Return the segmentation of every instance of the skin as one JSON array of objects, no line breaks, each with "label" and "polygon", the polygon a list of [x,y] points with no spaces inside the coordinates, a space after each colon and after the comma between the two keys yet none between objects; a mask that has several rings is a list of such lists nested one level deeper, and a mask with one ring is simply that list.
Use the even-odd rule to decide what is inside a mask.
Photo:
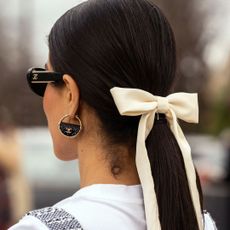
[{"label": "skin", "polygon": [[[106,134],[103,134],[100,128],[100,122],[94,111],[85,103],[80,100],[80,93],[79,88],[73,79],[68,75],[64,75],[63,79],[65,83],[63,87],[57,87],[48,83],[43,100],[43,107],[48,123],[48,127],[52,136],[54,153],[60,160],[71,160],[78,159],[79,163],[80,179],[80,188],[94,184],[115,184],[134,185],[140,183],[134,160],[130,155],[134,156],[134,153],[131,153],[127,146],[114,146],[114,149],[117,149],[122,159],[122,168],[117,170],[116,177],[111,171],[111,164],[108,155],[111,148],[106,141]],[[70,114],[70,119],[74,120],[75,115],[77,114],[81,120],[83,128],[77,137],[72,139],[66,137],[61,134],[58,129],[58,124],[61,118],[66,114]],[[46,68],[52,72],[52,67],[48,61]]]},{"label": "skin", "polygon": [[10,174],[15,174],[20,173],[21,169],[21,161],[20,146],[18,142],[18,138],[16,130],[9,126],[9,128],[10,132],[0,130],[0,167],[4,169],[4,171]]}]

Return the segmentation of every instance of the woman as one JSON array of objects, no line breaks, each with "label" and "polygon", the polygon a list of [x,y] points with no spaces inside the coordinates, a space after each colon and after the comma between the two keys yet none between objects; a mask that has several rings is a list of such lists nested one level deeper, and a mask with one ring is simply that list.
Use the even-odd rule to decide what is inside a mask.
[{"label": "woman", "polygon": [[189,147],[177,122],[177,118],[192,122],[198,122],[198,114],[196,94],[170,94],[175,78],[176,63],[175,44],[173,33],[169,24],[157,6],[145,0],[91,0],[74,7],[61,17],[54,25],[49,36],[49,59],[45,69],[30,69],[27,76],[30,87],[34,92],[43,97],[43,105],[53,141],[54,151],[58,158],[64,160],[78,159],[80,172],[80,190],[70,197],[51,207],[30,212],[16,225],[10,229],[127,229],[137,230],[148,229],[184,229],[188,230],[203,229],[215,229],[209,214],[203,214],[200,183],[193,166]]}]

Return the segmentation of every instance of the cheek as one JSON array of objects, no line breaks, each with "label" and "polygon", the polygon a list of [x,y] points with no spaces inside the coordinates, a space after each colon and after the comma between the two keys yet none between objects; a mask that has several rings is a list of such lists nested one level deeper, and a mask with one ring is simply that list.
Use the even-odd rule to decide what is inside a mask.
[{"label": "cheek", "polygon": [[56,140],[54,136],[53,139],[53,149],[55,154],[58,159],[65,161],[73,160],[78,158],[78,156],[77,151],[75,145],[76,147],[76,140],[72,140],[65,137],[58,136],[57,135]]},{"label": "cheek", "polygon": [[44,96],[43,99],[43,110],[47,118],[48,114],[48,113],[47,110],[48,112],[49,103],[48,103],[46,98]]},{"label": "cheek", "polygon": [[55,143],[59,143],[60,135],[58,128],[58,123],[62,116],[60,107],[62,106],[57,105],[57,103],[58,98],[56,96],[55,98],[55,93],[54,91],[48,84],[43,98],[43,109],[47,120],[48,126],[53,142],[55,151],[57,144]]},{"label": "cheek", "polygon": [[53,92],[52,87],[48,86],[50,85],[48,84],[45,91],[43,99],[43,109],[47,118],[51,115],[51,113],[55,107],[53,105],[55,100]]},{"label": "cheek", "polygon": [[53,149],[56,156],[58,158],[61,160],[71,160],[76,159],[77,155],[74,147],[75,141],[64,136],[60,133],[58,126],[58,124],[61,118],[65,115],[65,111],[62,109],[65,107],[61,102],[61,98],[59,98],[53,87],[48,85],[43,99],[43,109],[47,119],[48,125],[49,130],[53,141]]},{"label": "cheek", "polygon": [[46,116],[48,119],[49,112],[47,111],[51,110],[50,105],[50,100],[51,102],[50,95],[47,89],[48,87],[47,85],[43,98],[43,109]]},{"label": "cheek", "polygon": [[55,91],[54,87],[53,87],[48,84],[43,98],[43,109],[47,119],[48,123],[49,126],[53,124],[54,123],[58,124],[58,122],[62,115],[62,111],[61,111],[62,106],[57,103],[58,102],[60,101],[56,92]]}]

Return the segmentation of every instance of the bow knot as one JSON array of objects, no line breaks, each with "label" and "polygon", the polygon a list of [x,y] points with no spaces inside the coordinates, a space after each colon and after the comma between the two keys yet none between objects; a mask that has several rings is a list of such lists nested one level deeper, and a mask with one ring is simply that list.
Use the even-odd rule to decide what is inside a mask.
[{"label": "bow knot", "polygon": [[169,108],[169,106],[168,99],[165,97],[158,96],[156,97],[157,99],[157,112],[161,113],[165,113],[168,112]]}]

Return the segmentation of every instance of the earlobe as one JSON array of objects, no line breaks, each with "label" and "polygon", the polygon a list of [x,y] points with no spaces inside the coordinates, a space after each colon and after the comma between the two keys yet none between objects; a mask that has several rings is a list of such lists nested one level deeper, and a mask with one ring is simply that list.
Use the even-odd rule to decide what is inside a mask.
[{"label": "earlobe", "polygon": [[65,84],[66,92],[65,91],[66,97],[65,95],[66,99],[67,107],[68,111],[66,111],[71,117],[75,117],[76,114],[79,107],[80,101],[80,93],[79,88],[75,81],[71,76],[66,74],[66,75],[63,76],[63,80]]}]

